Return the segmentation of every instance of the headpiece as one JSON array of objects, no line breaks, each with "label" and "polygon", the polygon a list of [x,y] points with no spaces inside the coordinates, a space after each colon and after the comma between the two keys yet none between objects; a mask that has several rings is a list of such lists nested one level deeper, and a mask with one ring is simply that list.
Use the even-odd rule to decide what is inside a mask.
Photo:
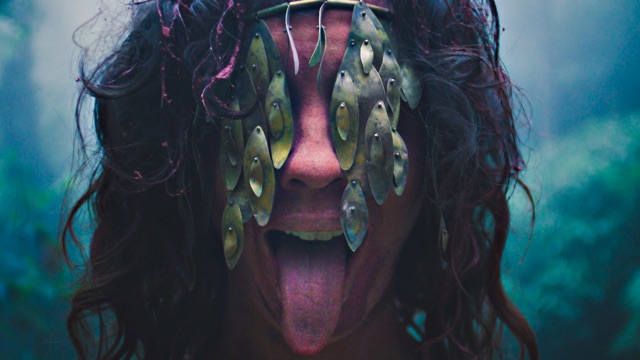
[{"label": "headpiece", "polygon": [[250,109],[249,114],[241,120],[221,119],[221,166],[227,190],[228,203],[223,213],[222,235],[225,258],[230,270],[238,262],[243,246],[243,223],[253,217],[261,227],[268,223],[273,206],[276,186],[275,171],[285,164],[293,143],[294,123],[286,77],[279,51],[263,18],[285,11],[286,30],[293,57],[295,74],[300,66],[289,23],[291,11],[319,5],[318,43],[308,66],[318,66],[318,91],[320,91],[322,64],[327,44],[326,28],[322,23],[323,10],[327,7],[353,7],[353,12],[348,43],[333,89],[330,106],[330,124],[334,148],[340,165],[348,181],[342,197],[340,213],[341,225],[348,245],[353,252],[358,248],[367,234],[368,220],[367,197],[372,197],[379,204],[383,203],[391,189],[400,197],[405,187],[408,170],[408,157],[407,148],[397,129],[402,98],[413,109],[417,107],[422,93],[422,87],[409,65],[398,60],[398,49],[391,40],[384,25],[374,14],[388,17],[391,13],[388,9],[368,5],[362,1],[302,0],[282,4],[251,14],[249,20],[255,22],[249,33],[249,45],[234,75],[230,107],[234,110]]}]

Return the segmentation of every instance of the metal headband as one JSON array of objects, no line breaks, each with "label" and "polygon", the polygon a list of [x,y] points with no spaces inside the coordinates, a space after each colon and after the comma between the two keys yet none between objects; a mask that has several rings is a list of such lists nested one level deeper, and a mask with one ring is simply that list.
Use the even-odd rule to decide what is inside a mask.
[{"label": "metal headband", "polygon": [[231,108],[236,109],[254,109],[247,117],[241,120],[221,119],[221,165],[227,191],[228,203],[223,213],[222,228],[223,247],[228,267],[233,268],[239,259],[243,245],[243,223],[254,217],[261,227],[268,223],[273,206],[276,186],[275,171],[285,164],[293,143],[294,125],[288,86],[280,53],[263,18],[285,11],[286,30],[294,57],[294,65],[297,74],[298,62],[289,21],[291,11],[320,4],[318,44],[310,60],[310,66],[319,65],[318,76],[319,92],[322,66],[327,43],[326,29],[322,24],[322,16],[325,6],[354,7],[348,44],[333,89],[330,107],[330,121],[333,143],[340,166],[348,180],[341,202],[341,224],[348,246],[354,251],[359,247],[367,234],[368,218],[367,197],[372,197],[379,204],[383,203],[391,189],[400,197],[405,187],[408,170],[408,154],[406,146],[397,129],[402,98],[412,109],[417,107],[423,90],[410,66],[398,62],[396,49],[374,12],[388,16],[391,11],[378,7],[371,7],[361,1],[303,0],[275,6],[249,15],[256,21],[250,32],[251,39],[244,60],[235,72]]}]

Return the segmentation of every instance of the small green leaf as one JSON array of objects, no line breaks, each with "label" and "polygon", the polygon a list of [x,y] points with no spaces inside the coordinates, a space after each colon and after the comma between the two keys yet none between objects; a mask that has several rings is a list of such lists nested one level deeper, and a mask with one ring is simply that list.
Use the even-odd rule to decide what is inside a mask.
[{"label": "small green leaf", "polygon": [[314,51],[309,61],[309,67],[313,67],[320,63],[322,58],[323,58],[326,50],[326,34],[324,26],[320,26],[319,29],[318,41]]}]

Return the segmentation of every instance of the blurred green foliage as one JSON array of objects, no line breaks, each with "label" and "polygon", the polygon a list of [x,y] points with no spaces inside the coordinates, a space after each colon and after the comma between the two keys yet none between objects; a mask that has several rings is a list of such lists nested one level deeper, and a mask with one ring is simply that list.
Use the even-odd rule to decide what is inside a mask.
[{"label": "blurred green foliage", "polygon": [[[511,237],[505,256],[506,286],[536,330],[544,359],[640,359],[640,275],[640,224],[640,141],[640,115],[630,115],[606,119],[591,119],[579,130],[558,138],[548,138],[541,143],[541,151],[534,151],[535,162],[526,177],[540,200],[535,204],[538,216],[533,234],[527,232],[527,216],[530,210],[523,194],[515,193],[512,203],[515,230]],[[524,263],[517,264],[525,253]]]},{"label": "blurred green foliage", "polygon": [[69,277],[58,243],[56,233],[62,196],[62,186],[46,186],[40,183],[31,170],[21,163],[19,155],[6,149],[0,152],[0,245],[0,346],[0,359],[55,359],[72,358],[64,328]]}]

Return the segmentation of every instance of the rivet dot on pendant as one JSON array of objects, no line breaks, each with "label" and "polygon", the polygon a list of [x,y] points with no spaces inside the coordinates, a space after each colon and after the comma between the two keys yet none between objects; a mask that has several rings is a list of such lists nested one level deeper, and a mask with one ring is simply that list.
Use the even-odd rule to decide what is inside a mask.
[{"label": "rivet dot on pendant", "polygon": [[394,85],[395,81],[396,80],[392,78],[391,80],[390,78],[390,85]]},{"label": "rivet dot on pendant", "polygon": [[393,127],[392,129],[392,133],[393,131],[394,133],[397,132],[397,128],[395,127]]},{"label": "rivet dot on pendant", "polygon": [[253,163],[258,163],[259,161],[259,160],[258,156],[255,156],[253,160],[255,162]]},{"label": "rivet dot on pendant", "polygon": [[401,155],[400,152],[395,152],[394,154],[395,158],[400,158]]},{"label": "rivet dot on pendant", "polygon": [[259,133],[261,132],[261,128],[257,127],[259,128],[256,128],[256,132]]},{"label": "rivet dot on pendant", "polygon": [[341,71],[340,74],[343,78],[345,75],[345,71]]},{"label": "rivet dot on pendant", "polygon": [[255,33],[254,37],[255,35],[255,38],[259,38],[259,33]]},{"label": "rivet dot on pendant", "polygon": [[231,232],[229,233],[233,232],[233,227],[231,226],[228,227],[228,232]]},{"label": "rivet dot on pendant", "polygon": [[346,106],[345,102],[341,102],[340,104],[340,108],[345,108]]},{"label": "rivet dot on pendant", "polygon": [[369,40],[367,39],[364,40],[364,45],[368,45],[369,44]]},{"label": "rivet dot on pendant", "polygon": [[381,109],[383,107],[383,103],[382,102],[378,102],[377,106]]},{"label": "rivet dot on pendant", "polygon": [[349,214],[353,215],[356,211],[356,208],[354,206],[350,206],[348,210]]},{"label": "rivet dot on pendant", "polygon": [[282,71],[281,70],[277,70],[276,74],[279,75],[283,74],[282,73]]},{"label": "rivet dot on pendant", "polygon": [[277,107],[278,104],[276,103],[278,102],[274,102],[273,105],[273,107]]},{"label": "rivet dot on pendant", "polygon": [[254,70],[257,68],[256,64],[253,64],[252,66],[252,70],[253,68]]},{"label": "rivet dot on pendant", "polygon": [[388,49],[387,52],[387,54],[391,55],[392,52],[391,49]]},{"label": "rivet dot on pendant", "polygon": [[367,14],[363,11],[361,14],[362,17],[365,17],[366,15]]},{"label": "rivet dot on pendant", "polygon": [[377,133],[376,133],[373,135],[376,140],[380,140],[380,135]]},{"label": "rivet dot on pendant", "polygon": [[351,45],[349,46],[353,46],[351,47],[355,46],[355,41],[354,40],[350,40],[349,44]]},{"label": "rivet dot on pendant", "polygon": [[357,185],[357,181],[356,180],[352,180],[351,183],[352,186],[356,186]]}]

